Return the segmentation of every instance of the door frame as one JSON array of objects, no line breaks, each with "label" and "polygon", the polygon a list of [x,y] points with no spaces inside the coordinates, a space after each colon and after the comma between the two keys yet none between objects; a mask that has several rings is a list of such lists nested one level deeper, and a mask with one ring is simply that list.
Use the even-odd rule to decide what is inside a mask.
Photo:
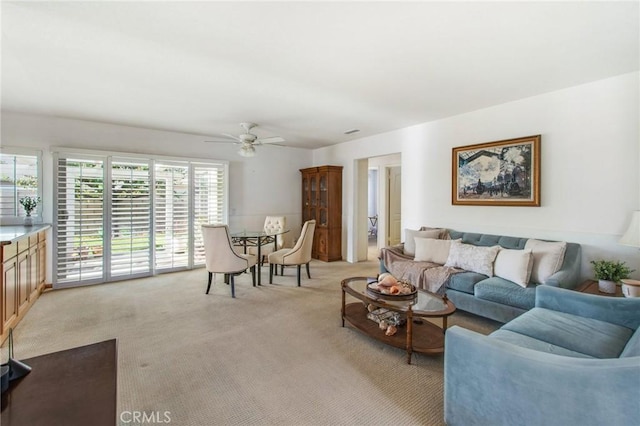
[{"label": "door frame", "polygon": [[385,167],[385,174],[384,178],[386,187],[385,190],[385,194],[387,195],[384,206],[385,206],[386,226],[383,242],[384,246],[388,246],[391,245],[391,222],[392,218],[391,209],[391,198],[389,195],[392,189],[390,184],[391,178],[391,173],[392,169],[399,169],[400,175],[400,206],[398,206],[400,210],[400,221],[399,238],[398,245],[402,240],[402,200],[401,196],[402,190],[402,180],[401,182],[402,169],[401,165],[390,165]]},{"label": "door frame", "polygon": [[[353,239],[347,238],[347,253],[354,255],[355,259],[346,258],[351,262],[356,262],[377,259],[368,259],[368,168],[378,168],[378,225],[377,248],[385,247],[388,234],[387,218],[388,212],[386,211],[388,186],[387,179],[388,169],[392,167],[402,167],[401,153],[394,153],[380,157],[389,157],[389,163],[371,164],[371,160],[379,157],[357,159],[354,162],[354,191],[352,200],[354,208],[351,225],[353,232]],[[349,246],[352,240],[355,246]]]}]

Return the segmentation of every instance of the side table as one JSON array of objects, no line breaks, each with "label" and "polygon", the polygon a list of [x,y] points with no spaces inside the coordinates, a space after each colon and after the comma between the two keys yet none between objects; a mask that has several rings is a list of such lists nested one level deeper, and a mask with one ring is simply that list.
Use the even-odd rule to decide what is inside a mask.
[{"label": "side table", "polygon": [[624,297],[623,292],[622,294],[621,286],[617,285],[615,294],[611,293],[606,293],[600,292],[598,286],[598,282],[594,280],[587,280],[577,287],[576,290],[582,292],[598,295],[612,297]]},{"label": "side table", "polygon": [[52,353],[22,360],[33,369],[29,374],[20,379],[10,383],[9,389],[2,394],[2,405],[0,423],[4,426],[49,426],[54,425],[77,426],[114,426],[117,422],[117,341],[113,339],[102,342]]}]

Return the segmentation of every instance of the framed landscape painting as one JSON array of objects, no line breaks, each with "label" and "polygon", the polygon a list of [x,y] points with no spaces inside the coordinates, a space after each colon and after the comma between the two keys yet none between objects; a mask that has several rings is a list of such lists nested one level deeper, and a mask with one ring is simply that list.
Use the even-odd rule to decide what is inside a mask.
[{"label": "framed landscape painting", "polygon": [[452,157],[452,204],[457,205],[512,206],[540,206],[540,135],[519,138],[453,148]]}]

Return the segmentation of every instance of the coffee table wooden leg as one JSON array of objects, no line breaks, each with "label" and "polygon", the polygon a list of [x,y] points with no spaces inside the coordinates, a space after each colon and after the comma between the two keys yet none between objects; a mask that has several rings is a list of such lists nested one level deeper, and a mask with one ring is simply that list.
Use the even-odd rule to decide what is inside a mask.
[{"label": "coffee table wooden leg", "polygon": [[413,321],[412,312],[409,308],[409,310],[407,313],[407,329],[406,334],[407,332],[406,340],[407,360],[407,364],[411,364],[412,350],[412,337]]},{"label": "coffee table wooden leg", "polygon": [[345,323],[345,292],[343,287],[342,292],[342,306],[341,311],[342,327],[344,327]]}]

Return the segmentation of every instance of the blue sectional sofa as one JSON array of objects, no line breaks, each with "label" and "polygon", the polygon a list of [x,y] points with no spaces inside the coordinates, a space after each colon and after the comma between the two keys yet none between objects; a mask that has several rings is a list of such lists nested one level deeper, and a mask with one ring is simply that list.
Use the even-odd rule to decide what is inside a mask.
[{"label": "blue sectional sofa", "polygon": [[[580,284],[581,246],[575,243],[568,243],[561,268],[546,280],[544,284],[531,283],[525,288],[497,276],[489,278],[481,274],[470,272],[452,275],[447,285],[446,295],[460,309],[504,323],[520,315],[534,307],[536,288],[541,285],[574,289]],[[515,237],[461,232],[449,229],[449,235],[451,239],[461,238],[463,243],[471,244],[479,246],[489,246],[498,245],[507,249],[524,249],[528,239]]]},{"label": "blue sectional sofa", "polygon": [[444,385],[445,421],[449,426],[498,425],[563,425],[598,426],[607,425],[628,426],[640,424],[640,298],[616,298],[582,293],[543,285],[537,287],[535,307],[487,336],[455,326],[448,329],[445,341],[445,381]]},{"label": "blue sectional sofa", "polygon": [[[491,277],[478,273],[468,271],[451,275],[444,286],[448,298],[460,309],[504,323],[513,319],[534,307],[536,288],[541,285],[574,289],[581,283],[580,275],[581,259],[581,245],[574,243],[567,243],[562,266],[542,284],[531,282],[525,288],[510,281],[496,276]],[[506,249],[523,250],[529,238],[463,232],[448,229],[446,233],[451,240],[461,239],[462,243],[485,247],[498,245]],[[384,250],[391,250],[396,252],[394,258],[396,262],[413,262],[413,257],[402,255],[403,245],[382,249],[380,260],[380,271],[393,273],[393,265],[386,265],[383,260],[390,257],[383,254]],[[424,264],[426,268],[437,266],[432,264]]]}]

